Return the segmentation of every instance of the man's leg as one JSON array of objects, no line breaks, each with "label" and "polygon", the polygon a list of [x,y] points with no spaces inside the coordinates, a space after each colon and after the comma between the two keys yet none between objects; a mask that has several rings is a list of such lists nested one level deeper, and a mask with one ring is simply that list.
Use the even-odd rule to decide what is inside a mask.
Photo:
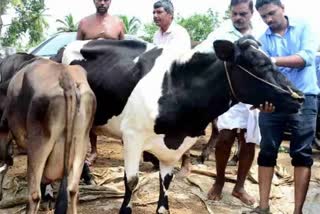
[{"label": "man's leg", "polygon": [[259,189],[260,200],[259,205],[260,208],[263,209],[269,208],[269,198],[271,187],[273,174],[274,172],[274,167],[267,167],[259,166],[258,171]]},{"label": "man's leg", "polygon": [[226,167],[230,154],[231,148],[234,142],[234,140],[236,136],[236,130],[228,130],[224,129],[220,131],[215,151],[217,177],[215,182],[211,188],[208,193],[208,199],[215,200],[219,200],[221,199],[221,195],[225,180],[225,171]]},{"label": "man's leg", "polygon": [[276,164],[277,157],[279,148],[282,141],[283,133],[286,123],[287,118],[286,115],[279,113],[264,113],[260,112],[259,117],[259,123],[261,135],[260,150],[257,163],[258,162],[259,167],[258,169],[259,191],[260,199],[259,206],[259,210],[263,210],[267,212],[269,209],[269,197],[271,189],[272,179],[274,171],[274,167]]},{"label": "man's leg", "polygon": [[308,189],[311,173],[311,168],[307,167],[295,167],[294,169],[294,173],[295,201],[295,205],[294,214],[301,214],[302,212],[303,205],[305,200]]},{"label": "man's leg", "polygon": [[303,206],[306,196],[308,189],[311,173],[311,166],[313,165],[312,152],[312,144],[314,141],[316,126],[316,121],[318,106],[317,100],[316,96],[306,95],[305,100],[299,114],[292,116],[290,123],[292,126],[292,138],[290,142],[290,155],[292,158],[292,164],[294,167],[295,206],[294,214],[301,214]]},{"label": "man's leg", "polygon": [[240,144],[239,161],[238,172],[237,177],[237,181],[232,193],[232,195],[236,197],[241,200],[244,204],[250,205],[254,204],[255,200],[255,199],[246,192],[244,188],[244,184],[248,173],[251,167],[254,158],[255,152],[255,144],[253,143],[247,143],[245,142],[245,138],[244,136],[245,130],[241,130],[241,131],[238,136],[238,140]]}]

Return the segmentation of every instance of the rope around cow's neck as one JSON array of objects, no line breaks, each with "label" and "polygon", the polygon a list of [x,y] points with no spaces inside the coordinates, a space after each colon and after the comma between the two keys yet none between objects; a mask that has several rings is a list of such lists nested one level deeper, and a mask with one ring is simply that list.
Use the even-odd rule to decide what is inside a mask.
[{"label": "rope around cow's neck", "polygon": [[[235,65],[237,66],[242,70],[244,71],[256,79],[271,86],[272,87],[279,89],[279,90],[289,94],[295,99],[302,98],[302,97],[295,92],[288,86],[287,85],[288,91],[283,89],[280,87],[276,85],[266,81],[263,79],[255,75],[243,67],[239,65]],[[241,101],[236,95],[234,90],[232,86],[230,75],[227,67],[227,63],[228,62],[224,61],[224,65],[226,74],[231,92],[235,99],[239,101]]]}]

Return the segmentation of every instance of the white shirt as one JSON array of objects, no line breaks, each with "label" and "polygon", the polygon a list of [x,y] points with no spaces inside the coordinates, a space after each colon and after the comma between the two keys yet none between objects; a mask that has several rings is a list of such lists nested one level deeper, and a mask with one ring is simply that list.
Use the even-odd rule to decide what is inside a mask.
[{"label": "white shirt", "polygon": [[160,28],[154,35],[153,40],[153,44],[167,48],[171,48],[183,52],[191,49],[191,40],[189,35],[186,29],[179,25],[173,22],[172,22],[166,32],[162,32]]},{"label": "white shirt", "polygon": [[[260,130],[258,124],[258,110],[249,110],[250,106],[240,102],[232,107],[226,112],[218,117],[217,125],[219,130],[226,129],[232,130],[233,129],[239,128],[243,129],[247,129],[246,142],[259,143],[260,141]],[[194,48],[201,52],[213,52],[213,41],[220,39],[228,40],[233,42],[244,36],[233,26],[232,22],[229,21],[213,32],[208,35],[207,39]],[[254,32],[251,31],[250,34],[254,36]]]},{"label": "white shirt", "polygon": [[[220,27],[209,34],[205,40],[195,47],[195,50],[197,50],[201,52],[212,52],[214,51],[213,47],[213,43],[214,41],[219,39],[228,40],[233,42],[244,36],[244,35],[239,32],[233,25],[229,20],[228,21],[223,23]],[[249,30],[251,31],[247,33],[255,37],[257,40],[260,36],[262,32],[257,32],[253,30]]]}]

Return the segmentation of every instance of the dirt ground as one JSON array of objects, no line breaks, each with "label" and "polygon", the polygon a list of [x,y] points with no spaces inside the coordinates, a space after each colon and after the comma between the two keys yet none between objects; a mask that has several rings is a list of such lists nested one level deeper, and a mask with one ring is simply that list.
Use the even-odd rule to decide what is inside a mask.
[{"label": "dirt ground", "polygon": [[[196,164],[196,158],[200,153],[201,143],[191,151],[192,157],[194,163],[193,168],[195,172],[186,177],[182,177],[176,176],[171,185],[169,191],[169,202],[171,214],[205,214],[209,213],[222,214],[244,213],[250,210],[255,206],[249,207],[231,195],[235,180],[237,167],[228,167],[226,172],[228,180],[224,187],[222,200],[213,202],[207,199],[206,195],[208,190],[214,182],[215,164],[213,155],[211,155],[210,160],[203,165]],[[122,201],[123,191],[123,170],[122,147],[120,141],[111,138],[99,137],[98,146],[98,150],[99,154],[96,162],[91,168],[97,185],[91,186],[81,185],[78,213],[113,214],[118,212]],[[21,213],[25,212],[26,192],[26,155],[16,155],[14,161],[14,166],[9,169],[8,174],[4,183],[5,185],[4,199],[0,203],[0,213],[3,214]],[[293,209],[293,196],[292,169],[288,153],[279,153],[277,174],[274,178],[271,196],[271,208],[273,213],[292,213]],[[159,184],[159,173],[153,169],[151,164],[141,162],[140,169],[140,182],[133,198],[133,213],[144,214],[155,213],[157,204]],[[304,214],[318,214],[320,209],[320,152],[315,150],[314,155],[315,163],[314,163],[311,181],[304,209]],[[254,163],[246,183],[246,190],[258,200],[257,170],[256,161]],[[212,175],[203,175],[199,172],[211,172]],[[284,148],[288,148],[288,142],[283,142]],[[51,213],[48,211],[43,211],[39,213]],[[258,154],[258,146],[255,153]],[[48,206],[43,204],[42,207]]]}]

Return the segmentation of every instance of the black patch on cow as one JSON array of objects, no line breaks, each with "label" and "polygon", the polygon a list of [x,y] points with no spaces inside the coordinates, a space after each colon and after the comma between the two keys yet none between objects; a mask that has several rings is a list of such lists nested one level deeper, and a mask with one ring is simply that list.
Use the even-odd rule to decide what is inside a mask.
[{"label": "black patch on cow", "polygon": [[62,63],[62,59],[65,48],[66,47],[63,47],[59,49],[56,55],[51,56],[49,59],[58,63]]},{"label": "black patch on cow", "polygon": [[144,151],[143,154],[143,161],[146,162],[151,162],[153,165],[154,169],[157,169],[158,171],[159,167],[159,161],[157,157],[151,153]]},{"label": "black patch on cow", "polygon": [[[158,56],[162,54],[162,49],[155,48],[145,53],[143,53],[146,49],[146,43],[130,40],[131,41],[123,40],[119,41],[109,40],[96,40],[88,43],[81,51],[86,60],[72,62],[72,64],[78,64],[84,67],[88,73],[87,75],[89,84],[96,96],[97,102],[97,107],[94,124],[97,125],[102,125],[107,123],[108,119],[121,113],[132,91],[141,78],[151,70]],[[133,60],[139,56],[138,62],[134,64]]]},{"label": "black patch on cow", "polygon": [[17,53],[15,54],[9,55],[8,57],[4,58],[0,64],[0,68],[1,82],[3,82],[12,78],[14,74],[20,70],[23,67],[28,64],[32,62],[31,60],[37,57],[33,55],[25,53]]},{"label": "black patch on cow", "polygon": [[169,133],[171,134],[166,134],[164,138],[165,145],[170,149],[175,149],[175,150],[179,148],[183,141],[186,136],[187,135],[179,133],[173,134],[175,133]]},{"label": "black patch on cow", "polygon": [[165,194],[165,190],[167,191],[171,182],[173,178],[173,174],[169,174],[165,175],[164,180],[163,182],[162,180],[161,173],[159,177],[160,183],[160,192],[158,204],[157,209],[158,212],[160,208],[163,207],[167,210],[169,210],[168,196],[166,195]]},{"label": "black patch on cow", "polygon": [[2,60],[0,64],[0,119],[3,113],[3,112],[6,105],[7,90],[12,77],[21,69],[32,62],[37,59],[37,57],[31,54],[23,53],[18,53],[10,55]]},{"label": "black patch on cow", "polygon": [[[226,111],[229,107],[230,95],[226,76],[222,62],[216,58],[214,54],[195,53],[191,59],[186,63],[181,64],[176,62],[173,63],[170,70],[164,76],[162,87],[162,95],[158,101],[159,107],[159,112],[154,129],[157,134],[165,134],[171,139],[165,143],[169,148],[177,148],[185,136],[191,136],[191,137],[203,135],[206,127],[214,118]],[[170,140],[176,135],[177,140]]]}]

